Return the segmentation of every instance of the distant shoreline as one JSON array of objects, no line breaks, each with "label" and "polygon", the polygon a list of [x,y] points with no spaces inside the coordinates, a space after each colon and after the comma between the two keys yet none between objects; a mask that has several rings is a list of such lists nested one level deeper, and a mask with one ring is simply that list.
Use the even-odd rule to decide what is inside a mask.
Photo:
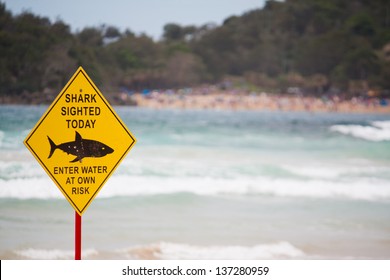
[{"label": "distant shoreline", "polygon": [[232,94],[220,92],[209,94],[163,94],[155,92],[146,95],[138,93],[131,96],[122,95],[125,100],[129,98],[139,107],[143,107],[155,109],[163,109],[167,108],[178,109],[196,109],[221,110],[277,111],[306,112],[329,112],[352,113],[371,113],[390,114],[390,100],[386,99],[372,98],[368,99],[354,98],[347,100],[343,100],[336,96],[329,98],[306,97],[290,95],[278,95],[262,93],[260,94]]},{"label": "distant shoreline", "polygon": [[[176,92],[170,93],[153,91],[146,94],[142,93],[134,93],[130,94],[124,93],[110,94],[104,95],[112,105],[121,105],[155,109],[183,109],[212,110],[225,110],[240,111],[244,110],[253,111],[279,111],[302,112],[328,112],[351,113],[361,113],[390,114],[390,100],[377,98],[360,98],[356,97],[349,99],[343,99],[337,96],[329,97],[314,97],[294,95],[258,93],[254,94],[242,93],[236,93],[220,91],[205,94],[199,93],[190,93]],[[51,104],[55,97],[51,95],[45,95],[40,98],[25,98],[21,96],[17,98],[6,96],[0,97],[0,104],[5,105],[34,105]]]}]

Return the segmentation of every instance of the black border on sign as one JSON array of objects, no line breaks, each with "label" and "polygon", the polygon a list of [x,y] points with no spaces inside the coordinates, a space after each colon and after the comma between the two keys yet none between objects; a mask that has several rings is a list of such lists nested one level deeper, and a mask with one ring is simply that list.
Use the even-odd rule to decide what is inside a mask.
[{"label": "black border on sign", "polygon": [[[55,182],[57,186],[61,189],[63,194],[65,194],[68,199],[81,216],[85,210],[89,205],[116,168],[135,143],[136,140],[131,134],[127,128],[111,107],[108,102],[95,86],[86,73],[85,74],[81,66],[74,76],[67,85],[62,91],[56,99],[51,105],[49,109],[44,116],[30,133],[28,137],[24,142],[28,146],[30,151],[34,153],[35,156],[40,162],[46,171]],[[54,176],[52,174],[45,164],[32,148],[28,142],[31,137],[43,122],[70,86],[81,72],[85,78],[101,99],[103,102],[120,124],[133,141],[125,151],[111,170],[106,177],[98,187],[95,192],[87,202],[83,208],[79,209],[77,206]]]}]

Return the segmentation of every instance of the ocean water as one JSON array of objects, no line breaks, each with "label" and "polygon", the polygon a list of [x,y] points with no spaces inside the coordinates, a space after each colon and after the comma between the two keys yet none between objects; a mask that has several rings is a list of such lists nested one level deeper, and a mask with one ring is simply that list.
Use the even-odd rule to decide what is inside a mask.
[{"label": "ocean water", "polygon": [[[390,115],[225,111],[157,110],[123,107],[117,107],[116,111],[136,137],[138,142],[105,185],[83,216],[82,258],[87,259],[390,259]],[[48,107],[42,106],[4,106],[0,107],[0,259],[72,259],[74,255],[74,210],[21,142]]]}]

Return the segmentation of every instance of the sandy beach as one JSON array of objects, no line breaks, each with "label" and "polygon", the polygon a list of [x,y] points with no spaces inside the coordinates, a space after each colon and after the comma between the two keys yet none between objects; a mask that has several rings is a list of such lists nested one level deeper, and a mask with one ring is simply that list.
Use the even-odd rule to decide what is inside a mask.
[{"label": "sandy beach", "polygon": [[284,95],[263,93],[250,93],[214,90],[205,94],[198,91],[187,93],[183,90],[178,92],[170,91],[153,91],[146,94],[140,93],[136,93],[130,96],[122,94],[121,99],[125,101],[129,99],[139,107],[159,109],[165,108],[174,109],[202,109],[225,110],[275,111],[298,112],[330,112],[353,113],[373,113],[390,114],[389,100],[376,98],[359,98],[343,99],[337,96],[316,98],[317,97],[306,97],[298,95]]}]

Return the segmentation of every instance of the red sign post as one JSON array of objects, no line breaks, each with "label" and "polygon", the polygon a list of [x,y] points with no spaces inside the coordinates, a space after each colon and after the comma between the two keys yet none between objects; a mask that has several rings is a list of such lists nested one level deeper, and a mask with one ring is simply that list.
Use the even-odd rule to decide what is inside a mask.
[{"label": "red sign post", "polygon": [[82,219],[81,215],[78,214],[76,210],[75,213],[75,260],[81,260],[81,242],[82,234],[81,236],[82,226]]}]

